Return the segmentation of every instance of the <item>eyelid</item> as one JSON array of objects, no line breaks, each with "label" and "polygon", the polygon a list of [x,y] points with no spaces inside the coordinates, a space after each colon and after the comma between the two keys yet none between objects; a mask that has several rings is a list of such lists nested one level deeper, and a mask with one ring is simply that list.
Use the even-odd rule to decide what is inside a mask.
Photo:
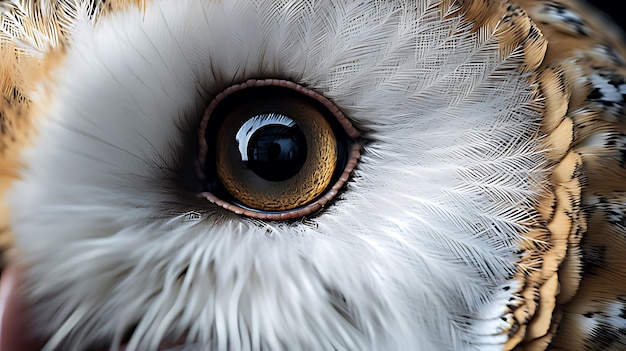
[{"label": "eyelid", "polygon": [[[325,118],[336,125],[348,138],[351,142],[342,144],[348,149],[342,151],[345,155],[345,160],[337,164],[338,169],[332,171],[333,176],[332,181],[319,192],[319,194],[295,207],[287,210],[259,210],[234,201],[227,201],[213,191],[202,191],[197,195],[213,203],[237,214],[260,219],[273,220],[293,219],[314,213],[326,205],[339,191],[344,185],[357,164],[360,154],[361,144],[355,140],[360,135],[357,129],[353,127],[348,118],[331,102],[320,94],[289,81],[273,79],[249,80],[243,83],[231,86],[215,97],[206,109],[198,134],[200,147],[197,163],[197,172],[200,179],[207,179],[203,168],[209,160],[208,156],[211,149],[207,140],[207,134],[216,133],[209,127],[211,117],[218,107],[222,103],[233,94],[249,88],[276,87],[297,93],[324,107],[328,114],[333,116]],[[251,125],[263,122],[254,116],[251,120],[241,121],[241,123]],[[216,139],[224,138],[220,132]],[[237,127],[237,134],[244,128]],[[234,134],[231,127],[228,134]],[[239,186],[231,189],[239,190]],[[302,111],[307,109],[296,109]]]}]

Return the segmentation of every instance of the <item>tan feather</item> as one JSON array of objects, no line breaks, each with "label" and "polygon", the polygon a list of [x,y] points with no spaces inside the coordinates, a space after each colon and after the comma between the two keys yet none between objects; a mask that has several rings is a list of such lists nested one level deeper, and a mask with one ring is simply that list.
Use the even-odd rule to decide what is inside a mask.
[{"label": "tan feather", "polygon": [[[557,254],[565,259],[559,262],[558,273],[560,287],[553,319],[556,335],[551,343],[540,343],[555,350],[608,349],[622,350],[626,345],[626,339],[618,326],[607,321],[622,319],[623,296],[626,292],[624,283],[626,243],[623,239],[626,233],[623,224],[610,219],[612,213],[624,213],[625,202],[623,195],[626,177],[623,148],[617,139],[624,133],[625,120],[623,94],[614,109],[606,102],[598,101],[598,86],[594,86],[594,75],[610,75],[623,83],[624,75],[623,56],[626,51],[622,35],[617,27],[588,5],[578,1],[520,1],[548,41],[548,49],[543,64],[544,73],[539,81],[542,87],[555,87],[556,95],[562,94],[564,102],[556,115],[564,114],[564,121],[568,120],[567,136],[560,136],[561,131],[556,127],[547,138],[559,150],[568,149],[570,157],[578,161],[568,162],[566,156],[555,170],[569,170],[552,181],[559,204],[559,197],[565,206],[556,205],[556,212],[561,212],[561,223],[555,223],[553,228],[570,228],[567,243]],[[547,296],[540,290],[539,299],[552,301],[551,290]],[[535,349],[525,345],[520,343],[519,349]],[[546,74],[558,67],[558,74]]]}]

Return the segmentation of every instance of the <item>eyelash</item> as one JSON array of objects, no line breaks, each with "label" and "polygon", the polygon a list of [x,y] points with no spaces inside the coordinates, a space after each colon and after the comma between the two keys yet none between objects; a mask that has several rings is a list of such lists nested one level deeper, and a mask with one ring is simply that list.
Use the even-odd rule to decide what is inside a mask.
[{"label": "eyelash", "polygon": [[[246,84],[271,85],[271,81],[289,85],[289,87],[265,87],[265,94],[284,94],[298,96],[315,105],[318,109],[331,107],[336,118],[327,116],[326,118],[338,142],[338,157],[335,170],[329,180],[329,184],[318,190],[318,194],[306,201],[298,203],[297,206],[286,208],[274,207],[270,209],[254,207],[242,202],[232,193],[232,189],[238,190],[241,186],[241,182],[229,191],[218,174],[214,157],[209,155],[205,169],[201,169],[205,152],[213,155],[216,151],[214,144],[218,138],[223,144],[224,138],[218,136],[217,131],[226,117],[222,116],[202,122],[208,117],[200,117],[198,112],[194,117],[184,119],[179,132],[185,140],[184,147],[177,152],[177,164],[173,170],[175,175],[169,178],[176,180],[177,188],[183,190],[187,197],[196,198],[190,203],[199,204],[197,196],[203,197],[203,207],[214,208],[214,206],[207,206],[207,200],[237,214],[255,218],[276,220],[293,219],[307,215],[313,215],[336,195],[343,186],[357,162],[362,145],[358,132],[340,110],[319,94],[291,82],[274,80],[263,80],[261,81],[248,81],[243,87],[236,85],[225,90],[230,94],[235,90],[244,89]],[[203,139],[198,138],[198,129],[203,123],[207,124],[207,145],[203,146]],[[269,194],[270,204],[279,200]],[[250,98],[250,90],[243,92],[245,98]],[[275,121],[276,117],[272,118],[265,116],[264,121]],[[310,141],[320,136],[316,134],[306,139]],[[301,187],[301,191],[307,192],[311,189]],[[241,163],[246,163],[242,156]],[[216,105],[215,101],[208,105]],[[204,146],[206,150],[199,152]],[[326,114],[332,113],[328,109]]]}]

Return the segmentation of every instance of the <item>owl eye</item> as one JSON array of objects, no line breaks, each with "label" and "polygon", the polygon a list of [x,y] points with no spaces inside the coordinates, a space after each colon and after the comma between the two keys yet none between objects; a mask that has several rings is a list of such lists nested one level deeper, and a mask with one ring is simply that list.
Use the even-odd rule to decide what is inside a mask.
[{"label": "owl eye", "polygon": [[208,200],[236,213],[263,219],[287,219],[300,217],[317,211],[333,198],[346,181],[354,168],[360,155],[360,145],[356,140],[359,133],[337,107],[321,95],[289,81],[277,80],[251,80],[244,83],[230,87],[215,97],[205,112],[200,128],[200,150],[198,162],[198,174],[205,190],[200,195]]}]

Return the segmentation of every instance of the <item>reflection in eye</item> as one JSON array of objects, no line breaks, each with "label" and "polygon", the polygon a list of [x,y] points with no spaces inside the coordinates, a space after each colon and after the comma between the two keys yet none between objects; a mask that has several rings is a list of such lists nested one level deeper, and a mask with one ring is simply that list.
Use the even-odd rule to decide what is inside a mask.
[{"label": "reflection in eye", "polygon": [[335,196],[354,168],[359,157],[360,145],[354,141],[358,134],[346,117],[329,101],[321,95],[290,82],[275,80],[253,80],[227,89],[213,100],[206,111],[200,129],[199,177],[205,189],[200,195],[221,206],[240,214],[263,219],[286,219],[300,217],[317,211]]},{"label": "reflection in eye", "polygon": [[306,161],[307,151],[306,137],[294,121],[286,116],[272,113],[256,116],[246,121],[237,133],[235,138],[239,146],[241,160],[249,169],[264,179],[271,181],[283,181],[297,174]]}]

